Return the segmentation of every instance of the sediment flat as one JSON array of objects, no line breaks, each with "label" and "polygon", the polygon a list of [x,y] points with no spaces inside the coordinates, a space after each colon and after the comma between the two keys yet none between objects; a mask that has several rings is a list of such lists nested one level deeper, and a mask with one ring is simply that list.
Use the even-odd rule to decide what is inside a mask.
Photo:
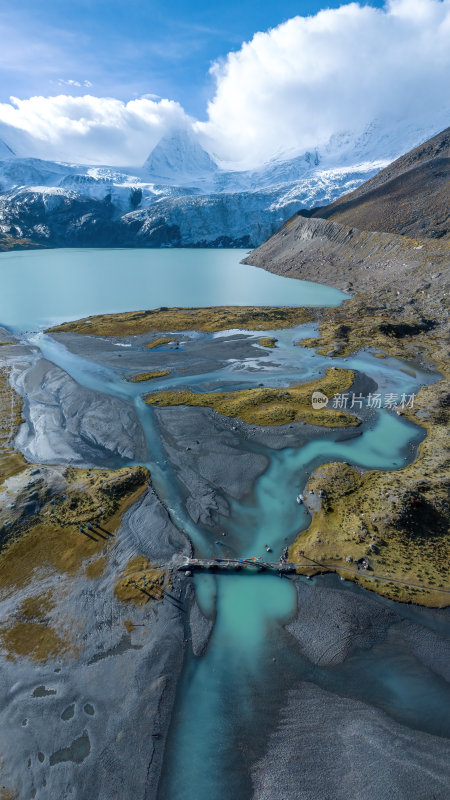
[{"label": "sediment flat", "polygon": [[[100,542],[75,573],[45,571],[1,600],[7,626],[22,624],[24,600],[51,596],[52,607],[31,623],[42,625],[45,618],[64,641],[64,652],[49,652],[46,662],[28,661],[10,652],[14,662],[5,661],[5,719],[11,726],[19,713],[26,721],[10,739],[5,752],[10,786],[19,781],[27,793],[44,780],[55,796],[77,784],[82,800],[95,793],[101,800],[109,800],[119,785],[123,794],[144,794],[151,800],[156,794],[178,680],[187,648],[199,655],[208,645],[214,619],[205,618],[194,599],[188,579],[173,577],[168,597],[126,605],[113,594],[118,580],[138,555],[170,572],[171,560],[192,549],[149,484],[127,510],[110,541]],[[299,779],[311,788],[318,762],[305,753],[301,773],[292,766],[306,735],[303,711],[295,725],[291,721],[299,707],[316,715],[317,724],[307,726],[325,765],[323,792],[310,797],[345,796],[348,788],[330,756],[330,735],[320,719],[350,721],[356,714],[358,741],[355,763],[362,769],[372,746],[361,738],[365,726],[384,755],[391,784],[400,787],[404,777],[391,756],[394,743],[401,741],[401,755],[416,777],[409,796],[420,798],[422,772],[428,768],[437,798],[446,774],[443,739],[430,732],[417,732],[377,708],[375,698],[358,699],[344,686],[334,692],[324,686],[320,676],[324,666],[337,668],[365,648],[390,641],[391,630],[399,630],[411,653],[431,671],[444,668],[441,638],[432,641],[432,621],[420,625],[409,620],[407,608],[394,604],[385,612],[372,595],[359,589],[351,606],[343,589],[330,592],[324,577],[307,584],[298,577],[299,610],[286,629],[291,648],[308,667],[309,681],[288,683],[280,696],[280,709],[258,747],[258,758],[249,764],[256,798],[295,797]],[[38,481],[45,479],[57,498],[67,463],[76,470],[89,472],[145,459],[143,432],[132,401],[108,396],[79,385],[63,370],[21,345],[21,356],[16,364],[13,351],[8,357],[13,385],[24,394],[23,423],[15,443],[36,466],[26,468],[26,492],[33,494]],[[182,406],[153,408],[164,452],[185,492],[183,499],[191,520],[210,534],[212,542],[221,535],[220,518],[228,515],[231,503],[251,495],[256,479],[268,469],[268,451],[300,446],[315,438],[351,438],[361,433],[354,427],[330,430],[296,421],[274,427],[225,416],[210,408]],[[153,333],[117,338],[66,332],[53,335],[72,352],[117,371],[123,378],[148,371],[167,371],[179,378],[211,373],[209,391],[219,388],[217,372],[229,358],[244,359],[255,356],[255,338],[240,332],[220,339],[179,337],[149,351]],[[23,777],[23,742],[39,730],[39,756]],[[420,744],[428,735],[432,755],[426,764],[421,762]],[[355,372],[354,388],[374,389],[370,379]],[[386,785],[371,771],[375,799],[382,797]],[[325,628],[321,630],[316,609],[329,608]],[[348,744],[335,745],[333,758],[344,759]],[[144,739],[148,743],[144,758],[135,759]],[[21,691],[10,697],[9,689],[19,679]],[[263,358],[276,360],[276,351],[266,349]],[[185,614],[191,620],[188,638],[185,631]],[[231,549],[238,544],[229,537],[226,545]],[[45,718],[47,729],[41,732],[41,719]],[[130,774],[129,762],[139,762]],[[363,415],[360,428],[364,431],[367,421]],[[35,468],[44,474],[30,475]]]}]

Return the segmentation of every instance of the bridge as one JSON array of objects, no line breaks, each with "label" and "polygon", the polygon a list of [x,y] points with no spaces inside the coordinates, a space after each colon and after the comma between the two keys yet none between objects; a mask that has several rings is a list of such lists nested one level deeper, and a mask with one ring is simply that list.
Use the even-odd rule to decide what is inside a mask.
[{"label": "bridge", "polygon": [[277,562],[268,562],[261,559],[251,558],[232,559],[222,558],[201,559],[197,558],[186,558],[182,564],[178,565],[177,570],[186,572],[191,571],[239,571],[250,568],[259,571],[275,572],[281,574],[295,573],[298,565],[290,562],[285,562],[281,560]]},{"label": "bridge", "polygon": [[277,562],[270,562],[264,561],[260,558],[235,559],[217,558],[203,559],[186,557],[183,562],[178,564],[175,569],[189,574],[194,571],[209,571],[213,572],[230,571],[238,572],[244,569],[251,569],[260,572],[264,571],[276,573],[281,576],[298,572],[298,568],[310,568],[319,567],[321,572],[326,571],[337,571],[339,575],[341,571],[355,575],[364,575],[365,579],[385,582],[407,587],[443,594],[450,596],[450,590],[406,581],[377,574],[371,571],[367,571],[370,567],[367,559],[360,559],[365,562],[364,567],[357,563],[357,569],[339,564],[327,564],[316,561],[303,554],[308,563],[295,563],[286,561],[282,558]]}]

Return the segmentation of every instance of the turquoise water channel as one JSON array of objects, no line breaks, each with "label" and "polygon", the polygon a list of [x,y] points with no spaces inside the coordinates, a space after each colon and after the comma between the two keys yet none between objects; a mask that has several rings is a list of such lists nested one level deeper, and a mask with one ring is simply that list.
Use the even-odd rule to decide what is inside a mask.
[{"label": "turquoise water channel", "polygon": [[[349,665],[336,670],[314,668],[296,653],[283,626],[296,614],[296,591],[293,581],[250,571],[222,576],[198,575],[194,580],[198,602],[204,613],[216,622],[206,652],[199,656],[187,655],[177,695],[160,791],[160,800],[246,800],[252,796],[249,767],[262,753],[285,691],[294,682],[304,678],[343,695],[371,700],[401,722],[450,737],[450,727],[442,711],[450,700],[438,677],[426,669],[396,642],[355,656]],[[192,522],[184,506],[185,491],[161,443],[158,416],[142,399],[150,384],[126,383],[122,372],[70,353],[63,345],[38,331],[48,323],[94,313],[167,305],[264,304],[316,305],[337,304],[343,296],[327,287],[278,277],[257,269],[239,266],[242,251],[84,251],[9,254],[0,258],[0,276],[6,275],[7,297],[0,298],[0,322],[20,331],[35,330],[26,339],[40,348],[43,356],[66,370],[80,385],[133,402],[146,436],[152,482],[176,524],[190,536],[198,556],[223,556],[223,544],[216,544],[216,534]],[[229,500],[230,516],[219,519],[229,555],[267,557],[265,545],[271,545],[271,561],[309,524],[308,512],[295,499],[318,464],[341,459],[364,469],[396,470],[413,459],[424,432],[390,410],[380,409],[367,414],[360,429],[310,431],[303,445],[276,450],[242,437],[240,449],[264,455],[268,466],[246,497]],[[245,333],[252,343],[252,356],[220,362],[216,369],[185,376],[173,371],[171,376],[150,382],[152,391],[186,385],[196,390],[265,384],[286,386],[322,375],[328,366],[352,368],[368,378],[378,392],[411,393],[436,377],[393,358],[379,359],[366,350],[347,358],[329,360],[308,348],[294,347],[294,342],[315,332],[309,325],[273,333],[279,341],[276,349],[268,351],[258,345],[259,332]],[[43,268],[49,295],[39,289],[35,305],[31,298]],[[24,276],[32,283],[26,290],[25,308],[16,309]],[[201,333],[200,337],[225,341],[237,332],[222,332],[214,336]],[[342,591],[363,591],[336,581]],[[68,282],[64,282],[58,270],[58,262]],[[136,291],[136,280],[142,281],[141,291]],[[178,354],[183,364],[183,345]]]}]

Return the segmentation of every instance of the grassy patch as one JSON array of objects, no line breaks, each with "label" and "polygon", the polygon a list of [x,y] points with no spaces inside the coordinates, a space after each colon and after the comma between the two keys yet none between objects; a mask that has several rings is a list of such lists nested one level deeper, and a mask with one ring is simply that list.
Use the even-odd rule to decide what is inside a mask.
[{"label": "grassy patch", "polygon": [[51,592],[47,592],[47,593],[24,598],[20,606],[20,614],[28,620],[40,620],[44,619],[54,606],[54,602],[52,598]]},{"label": "grassy patch", "polygon": [[[319,323],[319,336],[301,340],[295,343],[301,346],[316,348],[319,354],[330,356],[344,356],[357,352],[363,347],[369,347],[378,350],[377,357],[382,358],[387,354],[398,358],[409,359],[416,357],[418,353],[427,352],[430,358],[439,360],[439,351],[442,347],[441,340],[445,332],[412,308],[400,316],[399,311],[381,303],[376,305],[360,298],[354,298],[346,302],[343,306],[318,310]],[[401,321],[392,324],[393,316]],[[427,331],[427,324],[433,326]],[[442,308],[440,314],[446,315]]]},{"label": "grassy patch", "polygon": [[[434,362],[444,378],[435,384],[423,387],[415,398],[414,409],[401,412],[427,429],[427,438],[421,443],[416,461],[402,470],[391,472],[371,472],[361,476],[355,472],[351,480],[342,465],[331,465],[318,471],[313,479],[332,499],[332,505],[315,514],[310,528],[299,536],[290,552],[295,561],[301,561],[301,551],[320,562],[335,563],[352,567],[344,558],[356,559],[368,554],[370,545],[374,545],[378,552],[371,550],[369,557],[375,574],[431,588],[426,590],[372,580],[362,574],[353,576],[343,571],[344,576],[393,599],[433,606],[450,605],[450,596],[434,590],[450,588],[450,556],[449,513],[450,461],[448,457],[448,434],[450,389],[444,313],[431,310],[423,314],[410,305],[394,310],[377,297],[370,299],[366,296],[350,300],[342,307],[323,310],[318,339],[303,340],[299,345],[315,347],[319,353],[330,356],[347,355],[364,347],[377,348],[376,358],[383,358],[386,354],[405,359],[428,359]],[[354,484],[349,492],[343,491],[342,480]],[[342,498],[333,495],[333,491],[341,491]]]},{"label": "grassy patch", "polygon": [[0,236],[0,251],[9,251],[19,249],[34,249],[43,248],[45,245],[38,244],[31,241],[31,240],[19,238],[17,239],[12,237],[8,235]]},{"label": "grassy patch", "polygon": [[143,605],[151,599],[155,600],[159,600],[163,597],[166,578],[166,573],[155,565],[149,563],[148,559],[143,556],[137,556],[129,561],[122,575],[117,582],[114,589],[115,596],[122,602],[132,602],[138,605]]},{"label": "grassy patch", "polygon": [[356,425],[360,422],[352,415],[333,409],[323,408],[316,410],[312,408],[311,399],[313,391],[321,391],[329,397],[349,389],[353,382],[353,374],[352,370],[332,369],[328,370],[324,377],[313,382],[283,389],[277,388],[259,388],[226,392],[195,393],[190,391],[162,392],[146,396],[146,402],[152,405],[165,407],[183,405],[192,406],[209,407],[226,416],[238,418],[251,424],[266,425],[281,425],[295,420],[323,426],[341,426]]},{"label": "grassy patch", "polygon": [[47,624],[39,622],[25,621],[17,624],[5,630],[0,631],[0,639],[3,647],[7,650],[9,659],[13,660],[18,657],[28,657],[40,663],[45,663],[49,658],[58,656],[68,651],[70,645],[63,639]]},{"label": "grassy patch", "polygon": [[[145,489],[148,481],[148,471],[143,467],[132,467],[114,471],[106,470],[79,470],[71,467],[66,470],[66,493],[57,498],[56,502],[46,504],[39,514],[29,520],[25,528],[19,528],[6,544],[0,554],[0,589],[9,592],[28,583],[36,572],[43,574],[58,572],[73,574],[79,569],[84,561],[102,552],[114,539],[107,534],[113,534],[119,525],[122,514],[140,495]],[[92,539],[80,532],[80,524],[85,530],[88,523],[98,523],[101,527],[97,533],[90,532]]]},{"label": "grassy patch", "polygon": [[127,381],[135,383],[138,382],[144,382],[149,380],[158,378],[166,376],[170,374],[170,372],[166,370],[164,371],[153,371],[142,373],[135,375],[126,378]]},{"label": "grassy patch", "polygon": [[155,349],[165,345],[173,342],[177,342],[177,339],[173,337],[161,337],[153,339],[149,344],[145,345],[145,349]]},{"label": "grassy patch", "polygon": [[264,347],[269,348],[275,348],[278,340],[276,338],[268,337],[261,337],[259,340],[259,344]]},{"label": "grassy patch", "polygon": [[22,471],[27,465],[22,455],[13,449],[12,443],[19,426],[24,420],[22,416],[22,411],[23,403],[22,399],[9,384],[8,375],[8,370],[5,368],[0,368],[0,482]]},{"label": "grassy patch", "polygon": [[[51,328],[48,332],[73,332],[103,336],[126,336],[143,334],[153,331],[181,331],[194,330],[212,332],[234,328],[253,330],[279,329],[293,326],[311,321],[313,317],[311,309],[292,307],[233,307],[185,308],[162,308],[150,310],[93,316],[78,321],[70,322]],[[149,347],[160,346],[153,341]],[[164,343],[159,339],[159,344]]]},{"label": "grassy patch", "polygon": [[99,556],[99,557],[87,564],[85,570],[86,577],[93,580],[102,577],[105,572],[107,564],[107,556]]},{"label": "grassy patch", "polygon": [[[392,599],[419,602],[424,605],[441,607],[450,604],[450,539],[448,532],[448,500],[449,486],[446,441],[448,420],[447,395],[439,383],[422,389],[417,398],[415,412],[428,410],[430,417],[426,424],[429,435],[420,445],[418,458],[404,469],[392,472],[371,471],[362,474],[342,463],[327,464],[319,468],[312,477],[307,488],[321,495],[321,509],[315,512],[310,527],[300,534],[290,550],[290,556],[294,562],[305,563],[304,555],[321,563],[356,569],[355,561],[368,556],[374,575],[428,587],[428,592],[413,586],[403,586],[371,579],[359,573],[355,575],[343,570],[342,575]],[[446,589],[449,594],[444,594],[436,589]]]},{"label": "grassy patch", "polygon": [[318,339],[313,337],[309,337],[301,340],[298,340],[294,342],[294,346],[299,346],[315,348],[318,344]]}]

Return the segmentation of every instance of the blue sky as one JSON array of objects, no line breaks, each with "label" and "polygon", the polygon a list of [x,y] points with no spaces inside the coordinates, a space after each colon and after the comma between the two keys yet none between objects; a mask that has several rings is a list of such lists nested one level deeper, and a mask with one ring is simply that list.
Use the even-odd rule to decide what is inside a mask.
[{"label": "blue sky", "polygon": [[[148,0],[19,0],[14,3],[0,2],[0,32],[2,44],[0,55],[0,101],[7,101],[11,95],[21,98],[39,95],[88,93],[98,96],[112,96],[124,100],[145,94],[153,94],[179,101],[187,112],[199,119],[205,118],[207,100],[213,95],[214,83],[209,73],[210,63],[237,49],[257,31],[264,31],[294,16],[314,14],[322,8],[337,8],[341,2],[320,3],[314,0],[277,0],[273,2],[250,0],[177,0],[164,4]],[[372,6],[382,6],[383,2],[370,2]],[[68,81],[80,83],[79,87]]]},{"label": "blue sky", "polygon": [[216,158],[234,168],[252,168],[276,157],[286,157],[316,148],[334,148],[336,141],[356,143],[368,133],[391,144],[396,129],[399,154],[406,142],[417,142],[448,125],[450,114],[450,0],[388,0],[364,4],[333,2],[326,6],[314,0],[268,2],[251,0],[175,0],[165,7],[149,0],[19,0],[0,0],[0,138],[19,155],[95,164],[140,165],[163,135],[185,127]]}]

